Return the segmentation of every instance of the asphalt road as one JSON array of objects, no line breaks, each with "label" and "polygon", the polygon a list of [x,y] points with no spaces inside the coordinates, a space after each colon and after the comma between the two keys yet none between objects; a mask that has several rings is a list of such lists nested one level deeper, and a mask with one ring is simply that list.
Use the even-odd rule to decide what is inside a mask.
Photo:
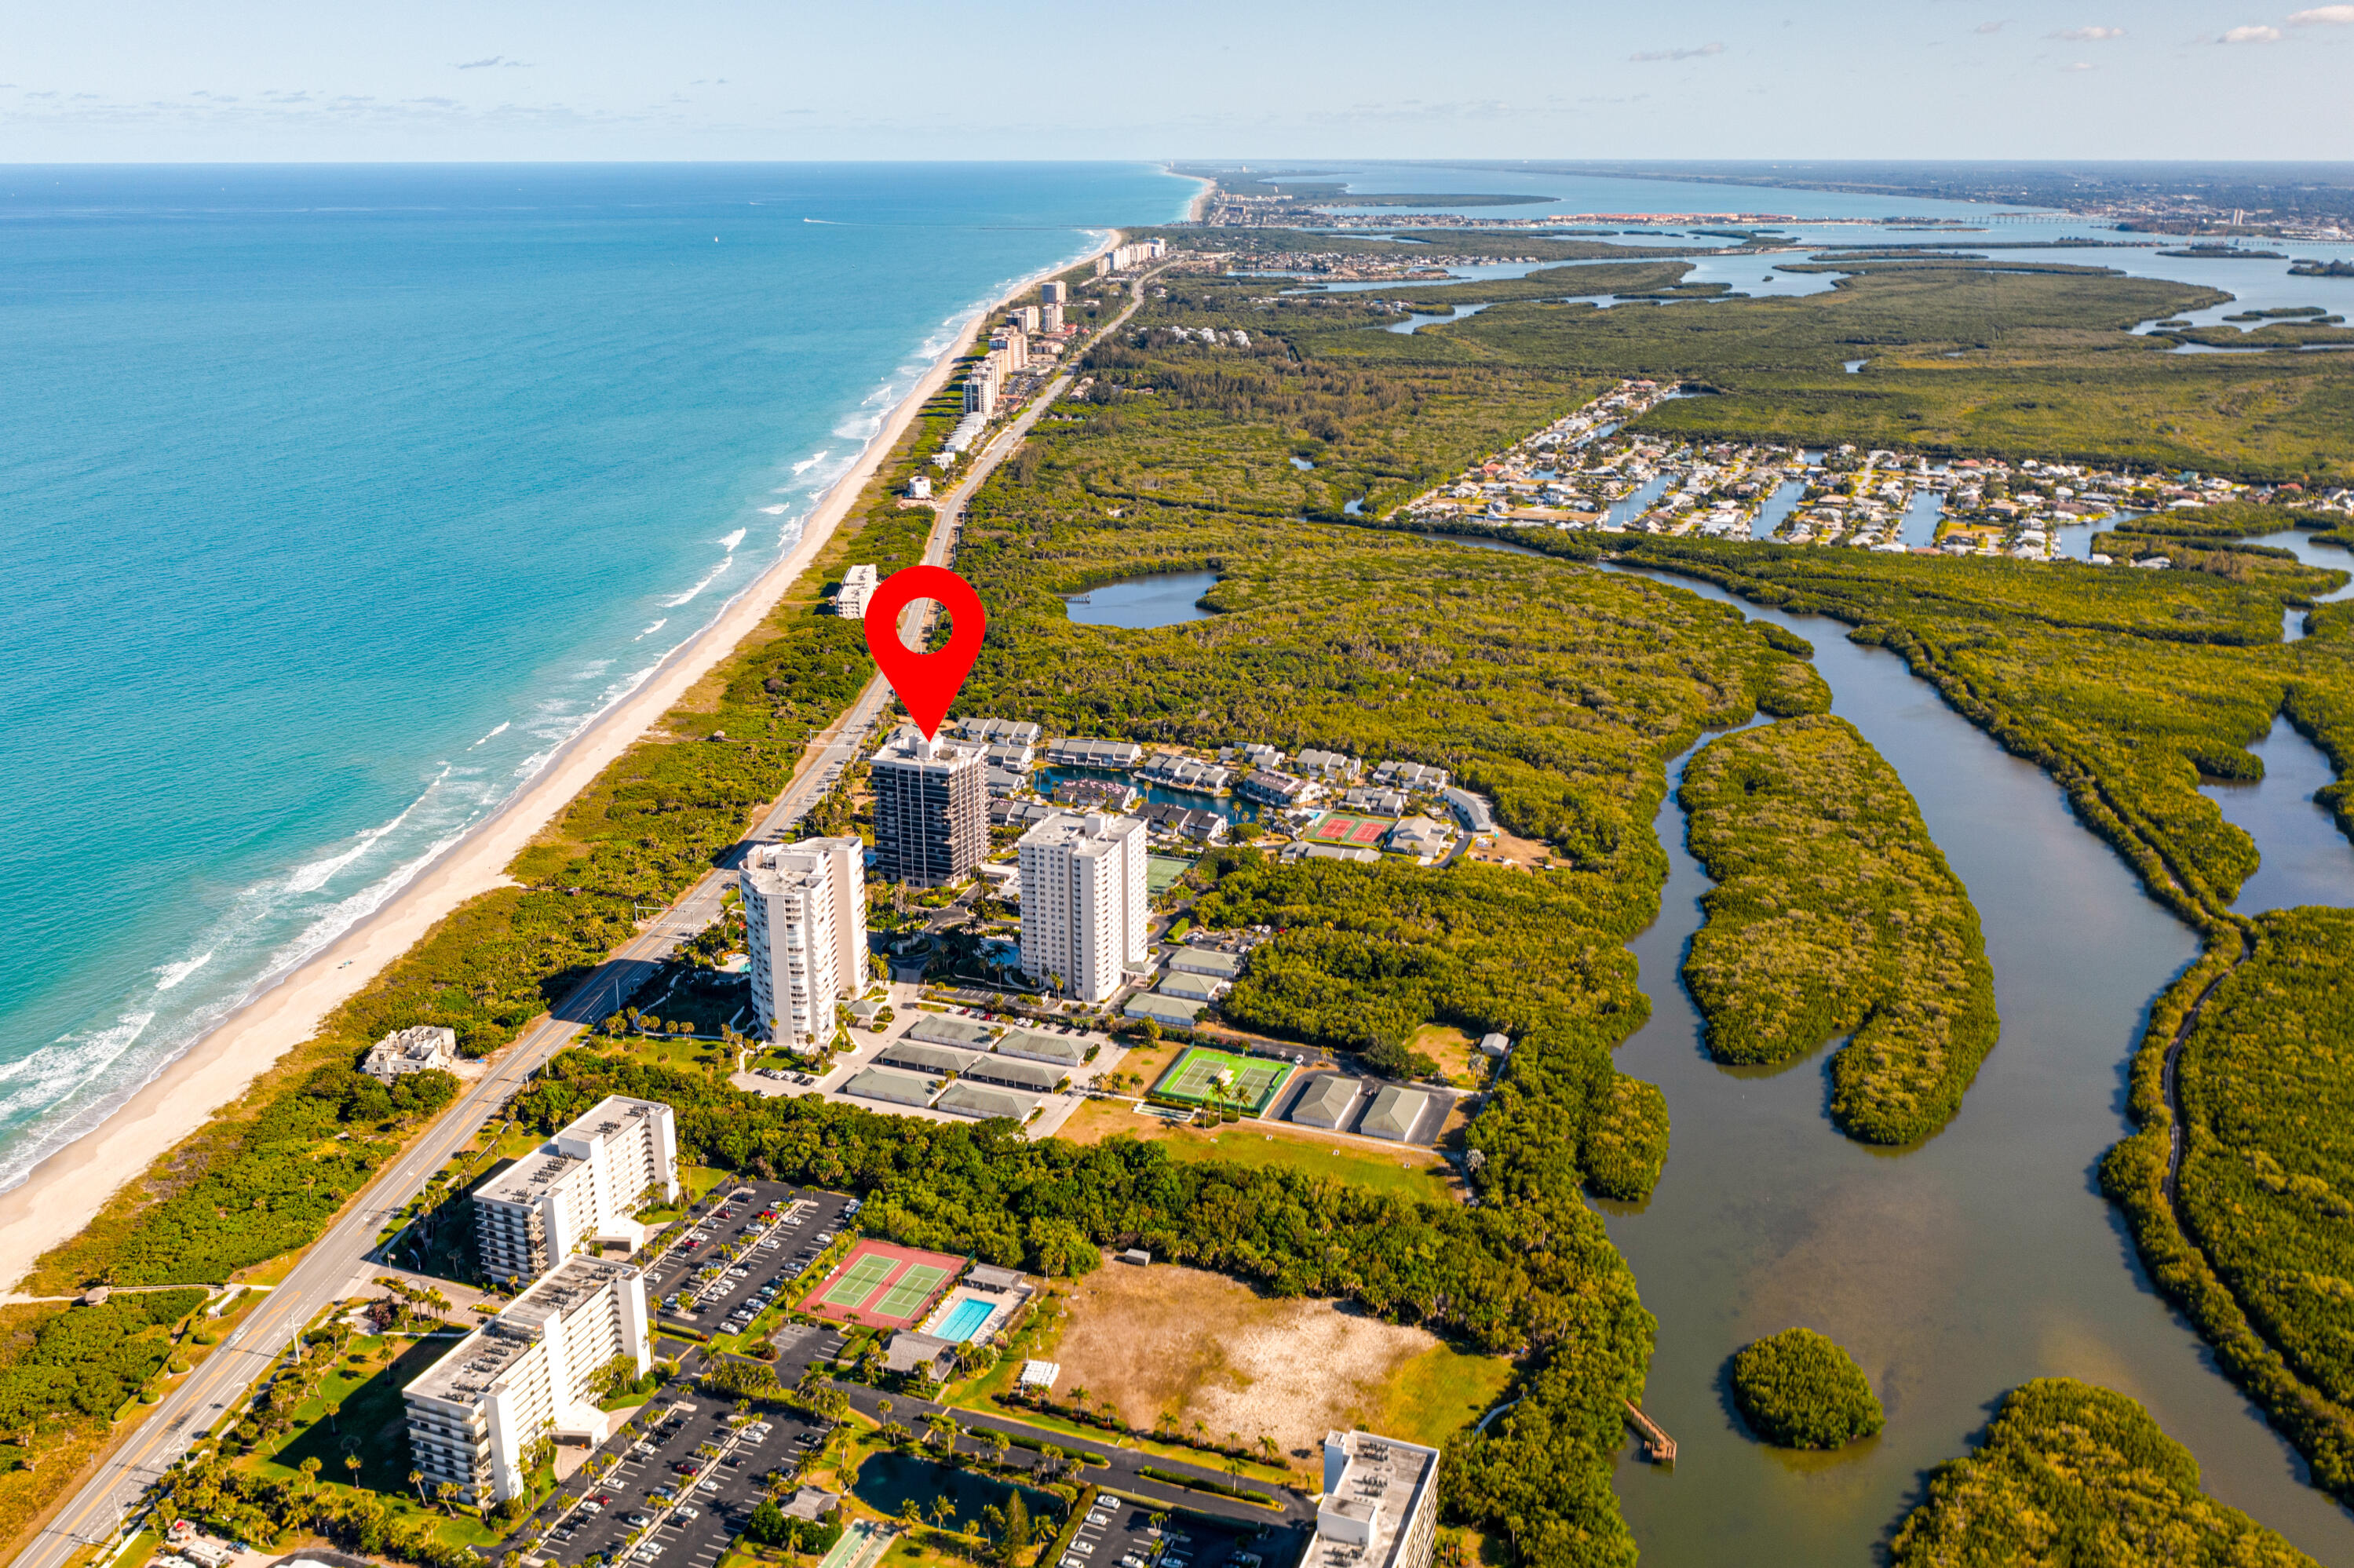
[{"label": "asphalt road", "polygon": [[[382,1230],[421,1185],[482,1128],[551,1056],[633,994],[678,945],[717,918],[737,863],[750,842],[779,838],[822,797],[832,763],[846,764],[860,753],[888,697],[888,684],[878,673],[837,725],[814,741],[794,781],[738,847],[500,1054],[487,1073],[370,1183],[239,1329],[159,1404],[128,1439],[93,1469],[79,1489],[13,1560],[16,1568],[60,1568],[78,1550],[111,1539],[142,1497],[201,1433],[215,1427],[319,1313],[345,1296]],[[922,556],[927,563],[946,564],[956,527],[971,495],[1071,383],[1066,370],[975,458],[965,478],[944,498]],[[1130,302],[1102,332],[1116,331],[1140,302],[1145,278],[1131,285]],[[931,608],[927,600],[907,611],[917,630],[928,625]]]}]

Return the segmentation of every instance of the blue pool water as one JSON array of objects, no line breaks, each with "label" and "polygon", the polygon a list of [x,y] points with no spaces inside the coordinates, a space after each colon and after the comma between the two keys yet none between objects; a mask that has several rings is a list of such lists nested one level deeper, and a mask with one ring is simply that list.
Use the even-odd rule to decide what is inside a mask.
[{"label": "blue pool water", "polygon": [[994,1309],[991,1303],[968,1296],[955,1305],[937,1330],[937,1337],[954,1342],[962,1342],[970,1340],[989,1318]]},{"label": "blue pool water", "polygon": [[13,938],[0,977],[0,1187],[127,1097],[243,996],[362,918],[791,544],[807,512],[963,318],[1014,280],[1092,249],[1100,225],[1166,221],[1198,187],[1145,165],[741,165],[9,168],[0,174],[0,916]]}]

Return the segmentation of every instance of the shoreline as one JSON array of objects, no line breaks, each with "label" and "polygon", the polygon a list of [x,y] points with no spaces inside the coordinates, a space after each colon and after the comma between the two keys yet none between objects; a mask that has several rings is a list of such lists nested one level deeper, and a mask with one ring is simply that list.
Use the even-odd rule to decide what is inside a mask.
[{"label": "shoreline", "polygon": [[313,1036],[328,1013],[367,986],[468,900],[513,883],[505,870],[515,855],[762,623],[832,535],[925,403],[940,389],[988,317],[1047,280],[1121,242],[1122,231],[1110,229],[1107,239],[1026,276],[963,319],[948,344],[896,403],[854,463],[817,500],[791,549],[721,607],[713,620],[666,655],[642,683],[596,715],[540,769],[363,920],[310,958],[251,993],[89,1131],[45,1157],[0,1198],[0,1298],[12,1295],[44,1254],[78,1234],[122,1188],[243,1095],[263,1073]]}]

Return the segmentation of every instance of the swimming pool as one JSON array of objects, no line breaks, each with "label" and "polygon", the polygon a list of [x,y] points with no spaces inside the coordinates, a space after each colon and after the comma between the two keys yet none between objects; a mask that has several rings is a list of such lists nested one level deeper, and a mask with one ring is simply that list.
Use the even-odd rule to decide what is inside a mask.
[{"label": "swimming pool", "polygon": [[968,1297],[956,1303],[936,1331],[937,1338],[955,1342],[968,1341],[992,1314],[994,1308],[991,1303],[973,1297]]}]

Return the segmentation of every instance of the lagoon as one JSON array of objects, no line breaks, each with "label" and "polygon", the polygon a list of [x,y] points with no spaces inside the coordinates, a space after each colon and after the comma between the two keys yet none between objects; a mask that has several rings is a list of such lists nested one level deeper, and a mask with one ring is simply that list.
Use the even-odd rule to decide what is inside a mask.
[{"label": "lagoon", "polygon": [[[2003,752],[1888,652],[1848,643],[1840,622],[1759,609],[1705,585],[1660,578],[1808,637],[1835,703],[1900,772],[1983,918],[2005,1029],[1952,1125],[1922,1146],[1895,1151],[1849,1142],[1828,1121],[1827,1048],[1783,1068],[1729,1068],[1712,1062],[1678,972],[1710,881],[1684,848],[1683,817],[1670,793],[1656,823],[1671,868],[1658,921],[1632,942],[1653,1015],[1617,1055],[1621,1069],[1661,1086],[1671,1111],[1671,1148],[1660,1185],[1646,1203],[1601,1205],[1660,1329],[1644,1404],[1681,1446],[1672,1471],[1627,1458],[1616,1484],[1648,1563],[1870,1563],[1936,1464],[1964,1453],[2005,1391],[2036,1375],[2084,1377],[2138,1399],[2200,1462],[2208,1489],[2327,1561],[2354,1561],[2354,1519],[2305,1482],[2303,1462],[2213,1365],[2204,1344],[2155,1292],[2094,1173],[2104,1151],[2130,1130],[2122,1110],[2126,1066],[2151,999],[2196,953],[2194,936],[2149,898],[2120,858],[2076,821],[2048,776]],[[1765,1447],[1744,1433],[1725,1390],[1728,1358],[1745,1342],[1796,1323],[1823,1331],[1855,1353],[1889,1410],[1885,1433],[1835,1455],[1797,1455]]]},{"label": "lagoon", "polygon": [[1065,599],[1068,618],[1076,623],[1133,629],[1148,629],[1210,619],[1213,614],[1196,602],[1217,582],[1216,574],[1210,572],[1150,574],[1098,587]]}]

